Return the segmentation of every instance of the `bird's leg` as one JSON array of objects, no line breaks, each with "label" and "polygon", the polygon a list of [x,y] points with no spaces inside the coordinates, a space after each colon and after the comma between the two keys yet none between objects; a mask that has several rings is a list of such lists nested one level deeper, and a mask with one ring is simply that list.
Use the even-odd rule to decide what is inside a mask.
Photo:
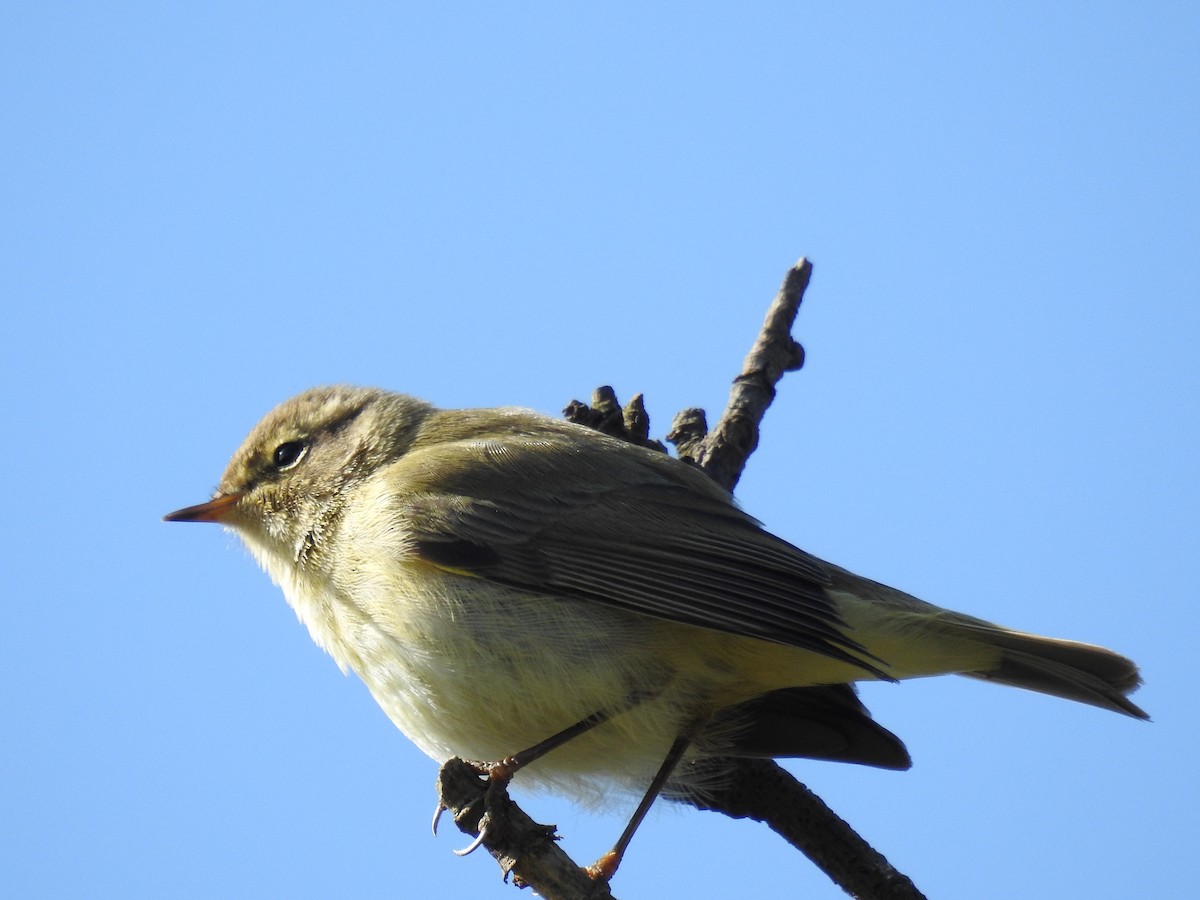
[{"label": "bird's leg", "polygon": [[612,849],[585,870],[592,878],[607,881],[613,877],[635,832],[678,765],[687,749],[691,745],[693,735],[689,734],[679,737],[675,740],[626,827]]},{"label": "bird's leg", "polygon": [[486,775],[492,783],[507,784],[518,771],[558,747],[606,722],[615,714],[636,705],[643,698],[636,698],[616,711],[602,710],[593,713],[571,726],[513,755],[492,763],[474,763],[482,775]]},{"label": "bird's leg", "polygon": [[[594,712],[572,725],[526,749],[495,762],[468,761],[480,774],[487,777],[488,785],[483,797],[485,810],[490,808],[495,791],[505,788],[518,771],[558,747],[606,722],[616,715],[636,706],[654,695],[647,692],[635,692],[627,697],[625,703],[618,707]],[[488,815],[485,811],[478,836],[468,847],[454,852],[459,855],[467,855],[479,847],[486,838]],[[437,824],[444,807],[439,803],[433,822],[433,830],[436,835]],[[646,806],[654,799],[650,796]]]}]

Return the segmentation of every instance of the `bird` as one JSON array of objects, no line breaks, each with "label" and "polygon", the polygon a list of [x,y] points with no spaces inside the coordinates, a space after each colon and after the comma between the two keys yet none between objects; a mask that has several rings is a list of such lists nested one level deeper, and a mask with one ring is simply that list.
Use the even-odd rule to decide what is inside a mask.
[{"label": "bird", "polygon": [[955,674],[1036,691],[1143,719],[1148,715],[1127,696],[1141,683],[1135,663],[1103,647],[1026,633],[944,609],[820,559],[768,531],[715,482],[680,459],[575,424],[519,408],[441,409],[416,398],[375,388],[336,385],[311,389],[277,406],[254,428],[231,459],[211,500],[166,515],[168,522],[216,522],[235,531],[281,591],[315,641],[345,671],[354,671],[392,722],[425,753],[441,763],[453,757],[477,761],[483,774],[597,803],[615,793],[643,796],[629,825],[594,873],[611,878],[643,816],[661,791],[702,794],[721,771],[697,762],[736,758],[809,758],[902,770],[912,764],[902,740],[874,720],[856,694],[856,682]]}]

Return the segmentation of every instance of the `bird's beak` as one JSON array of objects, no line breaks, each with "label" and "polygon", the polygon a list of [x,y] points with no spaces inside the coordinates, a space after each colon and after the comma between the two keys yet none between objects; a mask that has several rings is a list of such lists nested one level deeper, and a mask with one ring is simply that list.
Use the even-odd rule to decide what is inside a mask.
[{"label": "bird's beak", "polygon": [[208,522],[227,523],[234,513],[237,505],[243,495],[239,492],[216,497],[204,503],[181,509],[170,513],[163,517],[166,522]]}]

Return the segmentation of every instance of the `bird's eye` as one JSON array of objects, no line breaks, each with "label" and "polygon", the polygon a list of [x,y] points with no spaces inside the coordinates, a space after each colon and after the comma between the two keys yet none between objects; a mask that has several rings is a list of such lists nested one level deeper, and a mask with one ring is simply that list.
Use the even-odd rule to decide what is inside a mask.
[{"label": "bird's eye", "polygon": [[289,469],[297,464],[307,449],[307,444],[300,441],[287,441],[276,447],[273,453],[272,461],[275,468],[281,471]]}]

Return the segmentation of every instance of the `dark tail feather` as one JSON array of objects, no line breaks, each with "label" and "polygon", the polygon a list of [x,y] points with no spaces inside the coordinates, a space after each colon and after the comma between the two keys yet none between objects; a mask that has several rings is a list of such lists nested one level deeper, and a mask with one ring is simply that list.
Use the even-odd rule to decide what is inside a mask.
[{"label": "dark tail feather", "polygon": [[986,671],[963,673],[974,677],[1020,687],[1089,704],[1143,719],[1150,716],[1126,697],[1142,683],[1136,665],[1127,658],[1101,647],[1076,642],[1052,639],[983,625],[965,624],[964,629],[973,632],[973,636],[1001,649],[1000,663]]}]

